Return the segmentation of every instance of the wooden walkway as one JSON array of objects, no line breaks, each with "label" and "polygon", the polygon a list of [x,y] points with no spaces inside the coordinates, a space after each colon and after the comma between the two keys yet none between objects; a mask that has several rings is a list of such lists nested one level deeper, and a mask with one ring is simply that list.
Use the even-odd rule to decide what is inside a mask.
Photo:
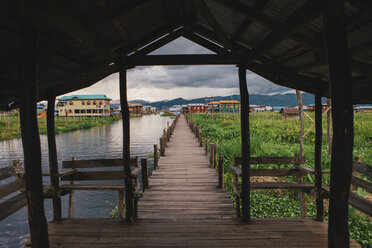
[{"label": "wooden walkway", "polygon": [[[139,203],[138,219],[132,224],[116,219],[66,219],[59,222],[49,223],[49,229],[50,241],[53,247],[327,247],[327,223],[314,221],[310,219],[254,219],[251,224],[244,223],[235,217],[235,209],[228,193],[216,187],[218,182],[216,170],[208,168],[209,160],[204,154],[204,150],[198,146],[198,142],[188,127],[183,116],[181,116],[166,150],[166,156],[160,159],[158,168],[151,177],[149,183],[150,187],[146,190],[144,196]],[[350,247],[359,247],[356,243],[352,242]]]}]

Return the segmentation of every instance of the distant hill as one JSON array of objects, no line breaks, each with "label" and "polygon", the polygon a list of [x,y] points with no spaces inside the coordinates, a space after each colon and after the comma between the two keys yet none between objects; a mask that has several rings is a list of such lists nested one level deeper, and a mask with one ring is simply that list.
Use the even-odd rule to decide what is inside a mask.
[{"label": "distant hill", "polygon": [[[296,94],[290,93],[285,94],[264,95],[256,94],[250,94],[250,105],[259,105],[274,106],[293,107],[298,105]],[[210,97],[191,99],[190,100],[182,98],[178,98],[170,100],[166,100],[153,102],[149,102],[141,100],[134,100],[129,103],[137,102],[135,103],[140,103],[144,105],[150,105],[156,107],[160,109],[164,108],[168,108],[174,105],[179,105],[191,103],[205,103],[212,100],[216,101],[225,100],[236,100],[240,101],[240,95],[232,95],[228,96],[222,96]],[[314,95],[307,93],[302,93],[302,96],[304,105],[314,104]],[[326,103],[325,97],[322,102]]]}]

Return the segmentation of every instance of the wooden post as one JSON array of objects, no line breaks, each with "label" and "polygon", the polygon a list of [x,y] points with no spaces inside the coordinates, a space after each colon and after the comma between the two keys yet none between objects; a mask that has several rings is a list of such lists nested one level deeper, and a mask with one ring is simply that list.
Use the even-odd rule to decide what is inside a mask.
[{"label": "wooden post", "polygon": [[141,161],[142,178],[142,182],[143,192],[145,192],[145,189],[148,188],[148,179],[149,175],[147,160],[146,158],[142,158]]},{"label": "wooden post", "polygon": [[322,111],[321,96],[319,92],[315,96],[315,163],[314,167],[315,179],[316,204],[317,208],[317,215],[316,219],[319,221],[323,221],[324,217],[323,199],[321,195],[322,191],[322,172],[321,159],[322,137]]},{"label": "wooden post", "polygon": [[202,142],[203,140],[202,136],[202,132],[200,132],[199,135],[199,146],[202,147],[203,146]]},{"label": "wooden post", "polygon": [[213,168],[214,164],[214,160],[213,162],[214,156],[214,143],[213,143],[209,145],[210,149],[210,154],[209,152],[210,156],[209,154],[210,158],[210,167]]},{"label": "wooden post", "polygon": [[[68,218],[73,218],[74,214],[74,205],[75,191],[73,190],[71,190],[69,196],[69,201],[68,214]],[[71,186],[73,183],[74,185],[74,181],[70,181]],[[72,160],[75,160],[75,157],[72,157]]]},{"label": "wooden post", "polygon": [[120,101],[122,112],[123,136],[123,158],[124,164],[123,164],[125,176],[125,201],[126,215],[126,219],[131,222],[133,221],[134,213],[134,199],[132,182],[131,178],[130,159],[130,117],[127,98],[127,72],[126,65],[122,57],[119,57],[118,62],[119,77],[120,91]]},{"label": "wooden post", "polygon": [[119,190],[118,193],[118,214],[119,218],[124,218],[124,192],[123,190]]},{"label": "wooden post", "polygon": [[296,90],[296,94],[297,96],[299,109],[300,119],[301,126],[300,131],[300,156],[303,157],[304,157],[304,121],[303,108],[303,104],[301,92],[298,90]]},{"label": "wooden post", "polygon": [[156,170],[158,165],[158,145],[156,144],[154,144],[154,170]]},{"label": "wooden post", "polygon": [[328,108],[327,115],[327,129],[328,147],[328,155],[331,155],[332,151],[332,126],[331,128],[332,122],[332,116],[331,99],[329,98],[327,98],[327,110]]},{"label": "wooden post", "polygon": [[208,155],[209,144],[209,140],[205,140],[205,155]]},{"label": "wooden post", "polygon": [[217,168],[218,151],[218,145],[216,142],[213,147],[214,150],[213,155],[214,155],[213,162],[213,167],[216,168]]},{"label": "wooden post", "polygon": [[25,176],[24,174],[27,197],[28,218],[31,238],[31,243],[32,247],[49,247],[48,232],[47,222],[45,217],[44,206],[42,176],[41,151],[36,109],[37,95],[37,44],[36,15],[37,3],[29,4],[24,1],[18,1],[17,8],[20,25],[20,36],[19,65],[19,80],[20,84],[19,88],[20,112],[20,116],[21,132],[24,158]]},{"label": "wooden post", "polygon": [[348,201],[352,170],[353,136],[353,117],[352,94],[352,84],[351,77],[350,56],[348,51],[347,40],[346,20],[344,6],[345,2],[336,0],[325,0],[323,17],[324,23],[327,53],[330,81],[330,87],[332,102],[333,134],[331,164],[330,199],[329,215],[328,238],[328,243],[329,247],[349,247],[348,216]]},{"label": "wooden post", "polygon": [[165,155],[165,150],[164,137],[160,137],[160,142],[159,140],[160,144],[160,155],[163,156]]},{"label": "wooden post", "polygon": [[224,159],[222,155],[221,154],[219,158],[218,177],[218,187],[220,188],[224,188]]},{"label": "wooden post", "polygon": [[241,128],[242,150],[242,189],[241,193],[242,203],[242,221],[250,221],[250,143],[249,120],[249,95],[246,80],[246,71],[245,67],[240,65],[239,68],[239,84],[241,100]]},{"label": "wooden post", "polygon": [[169,143],[170,139],[170,129],[168,126],[167,131],[167,140]]},{"label": "wooden post", "polygon": [[55,95],[50,93],[48,97],[47,121],[47,132],[48,142],[49,162],[51,189],[53,193],[53,220],[57,221],[61,219],[61,201],[59,185],[59,175],[58,168],[57,151],[55,137],[55,116],[54,112],[55,108]]}]

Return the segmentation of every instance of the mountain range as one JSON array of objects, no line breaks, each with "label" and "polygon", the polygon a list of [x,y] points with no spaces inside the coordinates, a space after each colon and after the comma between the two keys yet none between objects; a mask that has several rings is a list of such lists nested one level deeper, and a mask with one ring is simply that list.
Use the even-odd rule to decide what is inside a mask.
[{"label": "mountain range", "polygon": [[[231,100],[236,100],[240,101],[240,95],[232,95],[228,96],[221,96],[209,97],[190,99],[178,98],[170,100],[165,100],[153,102],[150,102],[139,99],[128,102],[133,103],[139,103],[143,105],[150,105],[159,109],[168,108],[174,105],[179,105],[191,103],[205,103],[210,101]],[[249,95],[250,105],[281,106],[284,107],[293,107],[298,105],[296,94],[292,93],[285,94],[263,95],[257,94],[253,94]],[[314,95],[307,93],[302,93],[303,104],[306,105],[314,104]],[[326,99],[324,97],[322,103],[326,103]]]}]

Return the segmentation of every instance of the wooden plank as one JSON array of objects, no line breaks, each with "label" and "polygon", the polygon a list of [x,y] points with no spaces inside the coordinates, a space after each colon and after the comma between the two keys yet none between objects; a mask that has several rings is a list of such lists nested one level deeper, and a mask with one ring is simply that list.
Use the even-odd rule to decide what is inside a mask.
[{"label": "wooden plank", "polygon": [[[302,164],[306,163],[306,159],[303,157],[299,157],[293,156],[295,157],[252,157],[250,158],[251,164]],[[235,157],[235,160],[237,164],[241,164],[241,157]]]},{"label": "wooden plank", "polygon": [[22,178],[20,178],[16,180],[4,185],[0,186],[0,199],[6,196],[19,190],[25,186],[24,179]]},{"label": "wooden plank", "polygon": [[55,96],[51,91],[48,98],[47,121],[47,130],[48,146],[49,164],[50,178],[51,186],[51,190],[53,194],[53,219],[57,221],[61,219],[62,212],[61,205],[61,198],[59,195],[59,178],[57,154],[57,150],[55,138]]},{"label": "wooden plank", "polygon": [[[23,151],[24,155],[25,178],[28,212],[28,216],[31,238],[32,247],[49,247],[47,223],[44,210],[43,188],[42,181],[42,172],[41,149],[36,108],[37,98],[37,45],[37,32],[36,27],[37,9],[41,3],[27,4],[24,1],[16,2],[17,15],[19,19],[20,27],[19,40],[20,38],[19,59],[19,80],[20,84],[19,91],[20,109],[19,107]],[[28,12],[25,10],[29,8]]]},{"label": "wooden plank", "polygon": [[130,59],[130,64],[137,66],[144,66],[165,65],[223,65],[236,65],[237,61],[236,57],[231,55],[225,55],[203,54],[186,54],[182,55],[148,55]]},{"label": "wooden plank", "polygon": [[352,176],[351,180],[351,184],[355,185],[356,186],[360,187],[364,189],[370,193],[372,193],[372,183],[354,176]]},{"label": "wooden plank", "polygon": [[4,219],[10,215],[14,213],[27,205],[27,199],[26,192],[23,192],[1,203],[0,204],[0,221]]},{"label": "wooden plank", "polygon": [[63,184],[59,187],[61,187],[61,189],[70,190],[124,190],[125,188],[124,184],[77,184],[73,183],[75,184]]},{"label": "wooden plank", "polygon": [[[250,171],[250,175],[253,176],[270,176],[274,177],[293,176],[305,176],[307,173],[297,168],[295,169],[251,169]],[[240,177],[241,175],[241,170],[239,167],[231,166],[231,170],[238,176]]]},{"label": "wooden plank", "polygon": [[[62,164],[62,168],[82,168],[103,167],[122,167],[124,162],[123,159],[98,159],[94,160],[81,160],[63,161]],[[130,166],[137,166],[137,158],[130,158]]]},{"label": "wooden plank", "polygon": [[240,65],[238,70],[239,78],[239,85],[241,100],[241,140],[242,144],[241,148],[242,156],[241,160],[242,172],[242,189],[241,193],[242,205],[242,219],[247,222],[250,221],[250,174],[250,166],[251,162],[250,153],[250,141],[249,118],[249,94],[247,86],[246,75],[246,71],[245,67]]},{"label": "wooden plank", "polygon": [[12,176],[14,176],[13,170],[13,166],[8,166],[4,168],[0,168],[0,180],[3,180]]},{"label": "wooden plank", "polygon": [[123,171],[78,171],[74,173],[64,176],[61,177],[61,181],[82,181],[101,180],[123,180],[125,177]]},{"label": "wooden plank", "polygon": [[352,89],[350,58],[348,50],[345,10],[344,1],[326,0],[323,4],[323,19],[324,25],[327,56],[330,80],[330,89],[332,101],[333,133],[331,164],[330,199],[329,216],[328,242],[329,247],[349,247],[348,214],[348,202],[353,160],[353,112]]},{"label": "wooden plank", "polygon": [[294,182],[261,182],[263,183],[257,182],[251,182],[251,188],[254,189],[299,189],[310,190],[314,188],[314,185],[310,183]]},{"label": "wooden plank", "polygon": [[353,161],[353,171],[355,171],[363,174],[367,176],[372,177],[372,165],[371,165],[357,161]]},{"label": "wooden plank", "polygon": [[349,204],[366,214],[367,214],[372,217],[372,201],[371,201],[360,196],[356,194],[352,193],[350,193],[349,198]]}]

